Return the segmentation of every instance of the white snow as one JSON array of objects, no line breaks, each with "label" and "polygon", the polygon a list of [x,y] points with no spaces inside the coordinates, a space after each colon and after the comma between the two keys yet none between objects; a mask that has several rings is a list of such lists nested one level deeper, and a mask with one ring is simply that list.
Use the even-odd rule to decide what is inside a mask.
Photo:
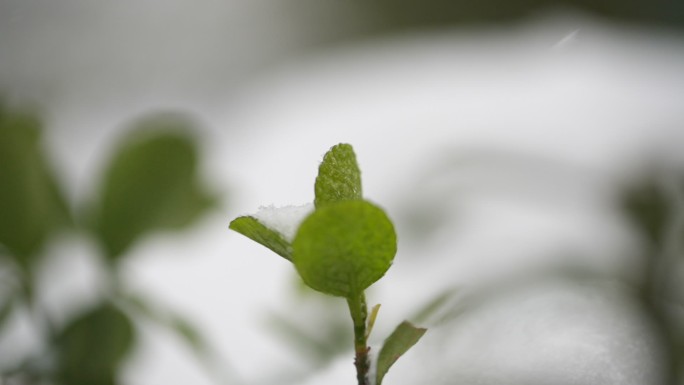
[{"label": "white snow", "polygon": [[300,224],[313,209],[314,207],[313,203],[299,205],[291,205],[280,207],[276,207],[272,205],[259,207],[258,213],[251,215],[265,226],[280,233],[287,240],[291,242],[294,238],[297,230]]}]

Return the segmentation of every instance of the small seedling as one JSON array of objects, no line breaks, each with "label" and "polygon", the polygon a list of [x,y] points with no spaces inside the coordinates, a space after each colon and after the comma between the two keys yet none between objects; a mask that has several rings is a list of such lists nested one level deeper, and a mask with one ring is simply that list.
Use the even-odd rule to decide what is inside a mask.
[{"label": "small seedling", "polygon": [[[348,144],[338,144],[327,152],[320,166],[315,183],[314,209],[301,221],[292,239],[256,215],[239,217],[231,222],[230,228],[261,244],[291,262],[305,283],[314,290],[330,295],[345,298],[348,304],[353,323],[354,335],[355,361],[358,385],[369,385],[370,355],[367,341],[379,309],[379,305],[374,306],[369,317],[364,290],[383,277],[392,264],[397,248],[396,236],[393,224],[381,208],[363,198],[360,172],[352,146]],[[416,327],[405,321],[401,323],[385,341],[377,357],[375,377],[373,383],[381,385],[383,378],[395,361],[417,342],[427,330]]]}]

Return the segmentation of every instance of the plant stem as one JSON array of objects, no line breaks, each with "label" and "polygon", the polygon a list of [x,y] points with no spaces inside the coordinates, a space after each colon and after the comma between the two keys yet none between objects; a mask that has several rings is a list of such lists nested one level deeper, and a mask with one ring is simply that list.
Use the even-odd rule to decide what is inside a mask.
[{"label": "plant stem", "polygon": [[365,298],[363,291],[359,296],[347,299],[354,327],[354,336],[355,358],[354,364],[356,368],[358,385],[369,385],[368,374],[370,366],[369,358],[368,354],[370,349],[367,345],[366,326],[366,321],[368,313]]}]

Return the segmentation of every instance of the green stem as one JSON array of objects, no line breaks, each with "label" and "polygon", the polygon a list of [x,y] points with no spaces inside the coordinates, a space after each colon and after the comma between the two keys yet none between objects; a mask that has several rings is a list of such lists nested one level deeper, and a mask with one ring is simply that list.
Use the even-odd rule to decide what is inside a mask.
[{"label": "green stem", "polygon": [[356,368],[358,385],[369,385],[368,374],[370,368],[369,355],[370,348],[367,346],[366,321],[368,313],[365,298],[363,291],[359,296],[347,299],[354,327],[354,336],[355,358],[354,364]]}]

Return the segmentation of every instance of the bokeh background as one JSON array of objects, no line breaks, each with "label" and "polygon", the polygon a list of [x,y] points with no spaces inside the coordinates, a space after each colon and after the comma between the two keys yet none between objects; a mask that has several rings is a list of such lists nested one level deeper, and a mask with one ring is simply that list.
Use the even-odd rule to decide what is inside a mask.
[{"label": "bokeh background", "polygon": [[684,3],[679,1],[545,0],[424,1],[356,0],[156,1],[0,0],[0,384],[255,384],[350,384],[354,377],[351,353],[351,325],[344,302],[303,289],[290,264],[228,228],[229,220],[263,206],[311,203],[318,163],[329,147],[344,141],[353,144],[362,170],[365,196],[383,206],[396,223],[400,249],[390,272],[367,293],[370,304],[383,303],[371,342],[376,347],[403,318],[430,328],[424,339],[392,368],[386,384],[684,384]]}]

